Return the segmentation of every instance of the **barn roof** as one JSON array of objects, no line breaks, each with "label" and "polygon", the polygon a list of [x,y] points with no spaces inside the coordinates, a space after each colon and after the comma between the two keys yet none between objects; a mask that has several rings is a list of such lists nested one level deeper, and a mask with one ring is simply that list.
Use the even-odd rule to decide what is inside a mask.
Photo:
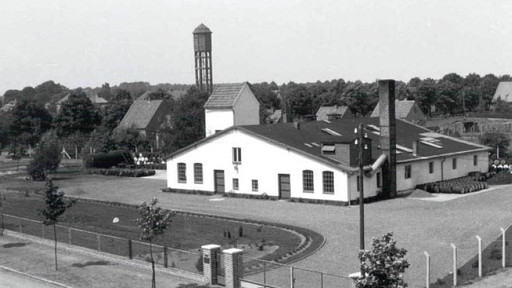
[{"label": "barn roof", "polygon": [[144,100],[135,100],[132,104],[127,112],[117,127],[126,129],[129,128],[142,129],[146,129],[148,125],[161,105],[163,104],[164,100],[150,100],[152,101]]},{"label": "barn roof", "polygon": [[[232,127],[197,142],[170,155],[169,158],[182,153],[196,146],[236,129],[272,143],[276,145],[286,147],[302,154],[332,165],[346,171],[355,171],[358,167],[352,167],[326,156],[322,155],[321,143],[348,143],[355,140],[357,136],[353,129],[358,127],[359,123],[363,123],[365,131],[372,142],[372,156],[374,160],[382,153],[379,144],[380,130],[378,117],[367,118],[341,119],[329,121],[320,121],[302,122],[299,129],[291,123],[280,123],[273,125],[253,125]],[[433,132],[427,129],[409,122],[397,119],[396,124],[397,140],[397,162],[405,162],[432,158],[453,156],[466,153],[490,150],[488,147]],[[419,140],[419,152],[417,157],[412,154],[412,143]]]},{"label": "barn roof", "polygon": [[246,82],[242,83],[220,84],[215,86],[213,91],[204,106],[207,109],[217,109],[232,108],[235,104],[241,94],[242,91],[247,84]]},{"label": "barn roof", "polygon": [[[396,118],[401,119],[405,119],[410,113],[416,103],[414,100],[395,100],[395,114]],[[371,117],[378,117],[380,113],[379,111],[380,103],[379,101],[374,109],[371,115]]]},{"label": "barn roof", "polygon": [[500,82],[493,97],[493,101],[497,101],[499,99],[506,102],[512,102],[512,82]]}]

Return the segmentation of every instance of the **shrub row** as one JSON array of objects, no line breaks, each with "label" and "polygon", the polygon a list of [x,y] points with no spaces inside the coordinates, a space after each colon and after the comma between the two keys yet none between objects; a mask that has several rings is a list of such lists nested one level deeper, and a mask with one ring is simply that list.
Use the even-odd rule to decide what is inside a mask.
[{"label": "shrub row", "polygon": [[109,168],[118,165],[122,163],[129,164],[134,164],[131,156],[129,152],[125,151],[113,151],[106,153],[96,153],[89,155],[85,156],[83,160],[84,166],[87,168]]},{"label": "shrub row", "polygon": [[485,175],[476,175],[475,175],[442,181],[434,182],[423,184],[417,185],[417,188],[424,190],[431,193],[452,193],[463,194],[477,191],[488,188],[488,183],[484,181],[488,177]]},{"label": "shrub row", "polygon": [[490,178],[489,178],[487,182],[491,185],[495,185],[512,184],[512,174],[507,170],[505,170],[497,173]]},{"label": "shrub row", "polygon": [[232,198],[241,198],[250,199],[269,200],[278,200],[278,197],[276,196],[270,196],[267,194],[266,193],[254,195],[252,194],[239,193],[231,192],[226,192],[222,195],[225,197]]},{"label": "shrub row", "polygon": [[159,170],[166,170],[166,164],[152,164],[140,165],[132,164],[120,163],[115,166],[118,168],[140,169]]},{"label": "shrub row", "polygon": [[154,170],[138,169],[125,169],[115,168],[112,168],[108,169],[90,169],[88,170],[88,174],[98,174],[110,176],[132,177],[142,177],[155,175],[156,172]]},{"label": "shrub row", "polygon": [[211,191],[197,190],[187,190],[183,189],[167,188],[162,188],[161,191],[164,192],[176,193],[183,194],[201,195],[205,195],[210,196],[215,194],[216,193]]}]

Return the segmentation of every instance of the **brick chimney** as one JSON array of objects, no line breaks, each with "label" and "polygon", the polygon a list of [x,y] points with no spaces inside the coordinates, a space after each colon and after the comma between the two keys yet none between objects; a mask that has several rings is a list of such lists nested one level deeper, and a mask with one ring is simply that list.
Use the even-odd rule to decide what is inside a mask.
[{"label": "brick chimney", "polygon": [[395,107],[395,80],[379,80],[378,82],[379,102],[380,100],[379,111],[380,137],[380,146],[383,154],[386,154],[387,158],[386,164],[382,166],[383,192],[385,198],[395,198],[397,194],[396,171],[396,130]]}]

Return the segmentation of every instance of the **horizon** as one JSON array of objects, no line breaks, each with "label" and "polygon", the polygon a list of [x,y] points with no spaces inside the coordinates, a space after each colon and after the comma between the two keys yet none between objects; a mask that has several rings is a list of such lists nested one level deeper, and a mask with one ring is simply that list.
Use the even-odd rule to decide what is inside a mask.
[{"label": "horizon", "polygon": [[0,50],[0,94],[10,89],[20,90],[50,80],[72,89],[79,87],[99,87],[106,82],[115,87],[123,82],[148,82],[153,85],[163,83],[191,85],[195,84],[192,32],[202,22],[212,30],[213,83],[251,82],[302,83],[339,79],[367,82],[388,78],[408,82],[412,77],[439,79],[450,73],[456,73],[464,77],[470,73],[502,75],[510,74],[512,64],[503,59],[512,59],[512,18],[507,11],[512,11],[512,3],[504,0],[488,2],[475,0],[435,1],[418,0],[409,2],[394,0],[383,3],[372,1],[339,1],[325,0],[313,3],[301,0],[273,2],[269,0],[261,1],[153,1],[149,4],[143,1],[125,2],[118,0],[104,2],[97,0],[85,2],[58,0],[40,2],[35,0],[0,3],[3,11],[9,11],[0,20],[0,36],[3,44]]}]

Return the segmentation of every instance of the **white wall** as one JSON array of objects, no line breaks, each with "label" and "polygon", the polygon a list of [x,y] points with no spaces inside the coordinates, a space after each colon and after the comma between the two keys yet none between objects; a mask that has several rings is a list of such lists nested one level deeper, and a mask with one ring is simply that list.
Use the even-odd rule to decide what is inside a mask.
[{"label": "white wall", "polygon": [[230,127],[234,125],[234,115],[232,109],[205,109],[205,127],[206,137],[216,133],[214,132],[217,130],[223,130]]},{"label": "white wall", "polygon": [[[274,145],[239,130],[233,130],[223,135],[218,136],[205,143],[167,160],[168,187],[178,189],[214,191],[214,170],[224,170],[226,192],[232,191],[232,178],[239,178],[239,191],[234,193],[244,193],[257,195],[265,193],[270,196],[278,196],[278,174],[290,174],[291,190],[291,197],[343,201],[347,201],[347,175],[343,172],[286,148]],[[302,183],[302,173],[304,169],[312,170],[314,174],[314,193],[304,193]],[[323,194],[322,173],[323,171],[330,171],[334,173],[334,194]],[[194,184],[193,163],[203,163],[203,184]],[[186,163],[187,183],[177,183],[177,164],[180,162]],[[235,170],[232,160],[232,147],[242,147],[242,162]],[[252,192],[251,179],[259,180],[259,192]]]},{"label": "white wall", "polygon": [[249,125],[256,125],[260,124],[259,113],[259,107],[260,105],[256,98],[250,89],[247,85],[245,85],[238,100],[237,101],[234,106],[234,126]]}]

